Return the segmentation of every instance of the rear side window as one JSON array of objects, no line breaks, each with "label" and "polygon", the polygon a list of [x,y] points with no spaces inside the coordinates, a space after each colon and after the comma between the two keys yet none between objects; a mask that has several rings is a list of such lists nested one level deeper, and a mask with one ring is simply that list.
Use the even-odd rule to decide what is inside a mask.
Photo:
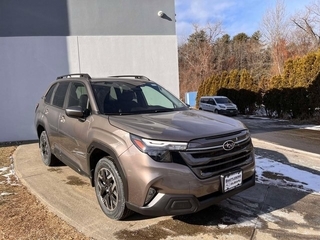
[{"label": "rear side window", "polygon": [[57,85],[58,84],[55,84],[51,86],[51,87],[45,96],[44,102],[49,104],[51,103],[51,99],[54,91]]},{"label": "rear side window", "polygon": [[59,84],[56,91],[55,92],[53,99],[52,105],[62,108],[64,103],[64,101],[68,87],[69,83],[67,82],[61,82],[63,83],[59,83]]}]

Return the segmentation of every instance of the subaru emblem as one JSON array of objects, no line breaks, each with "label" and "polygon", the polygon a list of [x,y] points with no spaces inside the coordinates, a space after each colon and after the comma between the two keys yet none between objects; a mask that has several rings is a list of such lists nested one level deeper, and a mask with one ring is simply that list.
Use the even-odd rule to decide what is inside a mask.
[{"label": "subaru emblem", "polygon": [[223,143],[223,149],[227,151],[229,151],[233,149],[235,145],[235,142],[232,140],[227,140],[227,141]]}]

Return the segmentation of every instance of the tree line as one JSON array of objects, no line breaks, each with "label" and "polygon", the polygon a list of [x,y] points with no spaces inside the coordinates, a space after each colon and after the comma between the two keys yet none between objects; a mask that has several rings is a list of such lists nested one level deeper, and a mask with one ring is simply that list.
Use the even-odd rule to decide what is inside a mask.
[{"label": "tree line", "polygon": [[197,102],[203,95],[226,95],[237,104],[242,113],[253,112],[257,105],[264,104],[270,114],[275,114],[280,117],[287,113],[294,118],[307,118],[313,115],[315,110],[320,107],[320,85],[319,81],[320,59],[320,36],[317,32],[320,19],[320,1],[316,1],[302,12],[291,16],[286,16],[283,1],[278,1],[276,7],[267,11],[262,21],[262,28],[250,36],[244,33],[240,33],[232,37],[227,34],[223,34],[222,23],[210,24],[204,27],[194,26],[194,31],[183,44],[179,44],[179,68],[181,97],[187,91],[197,91]]}]

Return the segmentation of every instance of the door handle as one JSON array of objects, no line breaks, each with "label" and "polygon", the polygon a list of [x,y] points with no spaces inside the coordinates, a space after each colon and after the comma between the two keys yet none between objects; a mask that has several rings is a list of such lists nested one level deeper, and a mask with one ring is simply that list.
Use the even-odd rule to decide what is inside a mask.
[{"label": "door handle", "polygon": [[60,122],[63,123],[65,122],[65,116],[60,116]]},{"label": "door handle", "polygon": [[45,109],[44,113],[46,116],[49,112],[49,110],[47,109]]}]

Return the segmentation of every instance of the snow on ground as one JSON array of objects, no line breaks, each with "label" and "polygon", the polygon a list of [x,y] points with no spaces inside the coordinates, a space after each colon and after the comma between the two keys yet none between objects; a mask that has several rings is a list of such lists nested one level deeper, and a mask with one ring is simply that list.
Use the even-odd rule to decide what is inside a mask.
[{"label": "snow on ground", "polygon": [[311,125],[309,126],[304,126],[303,129],[307,129],[312,130],[320,131],[320,125],[316,126]]},{"label": "snow on ground", "polygon": [[[226,200],[219,204],[227,213],[222,219],[223,224],[219,224],[218,228],[226,228],[243,226],[261,228],[265,222],[272,223],[275,227],[280,227],[279,223],[283,223],[283,219],[300,224],[305,223],[303,213],[292,210],[289,212],[285,209],[275,209],[271,207],[267,210],[260,212],[256,210],[260,205],[256,202],[242,197],[238,195],[236,195]],[[266,185],[276,186],[280,188],[292,189],[298,191],[303,191],[312,194],[320,195],[320,175],[314,174],[310,172],[298,169],[289,165],[256,155],[256,169],[257,173],[256,178],[256,182]]]},{"label": "snow on ground", "polygon": [[[0,166],[0,176],[2,176],[6,179],[5,181],[1,181],[3,178],[0,179],[0,184],[18,185],[19,180],[15,173],[14,167],[12,163],[9,167],[6,167]],[[3,196],[2,192],[1,195],[2,196]]]},{"label": "snow on ground", "polygon": [[320,175],[314,174],[307,171],[301,170],[293,167],[289,165],[266,158],[261,157],[256,155],[256,164],[257,178],[256,182],[280,187],[281,188],[285,188],[296,189],[296,190],[309,192],[315,194],[320,195]]}]

